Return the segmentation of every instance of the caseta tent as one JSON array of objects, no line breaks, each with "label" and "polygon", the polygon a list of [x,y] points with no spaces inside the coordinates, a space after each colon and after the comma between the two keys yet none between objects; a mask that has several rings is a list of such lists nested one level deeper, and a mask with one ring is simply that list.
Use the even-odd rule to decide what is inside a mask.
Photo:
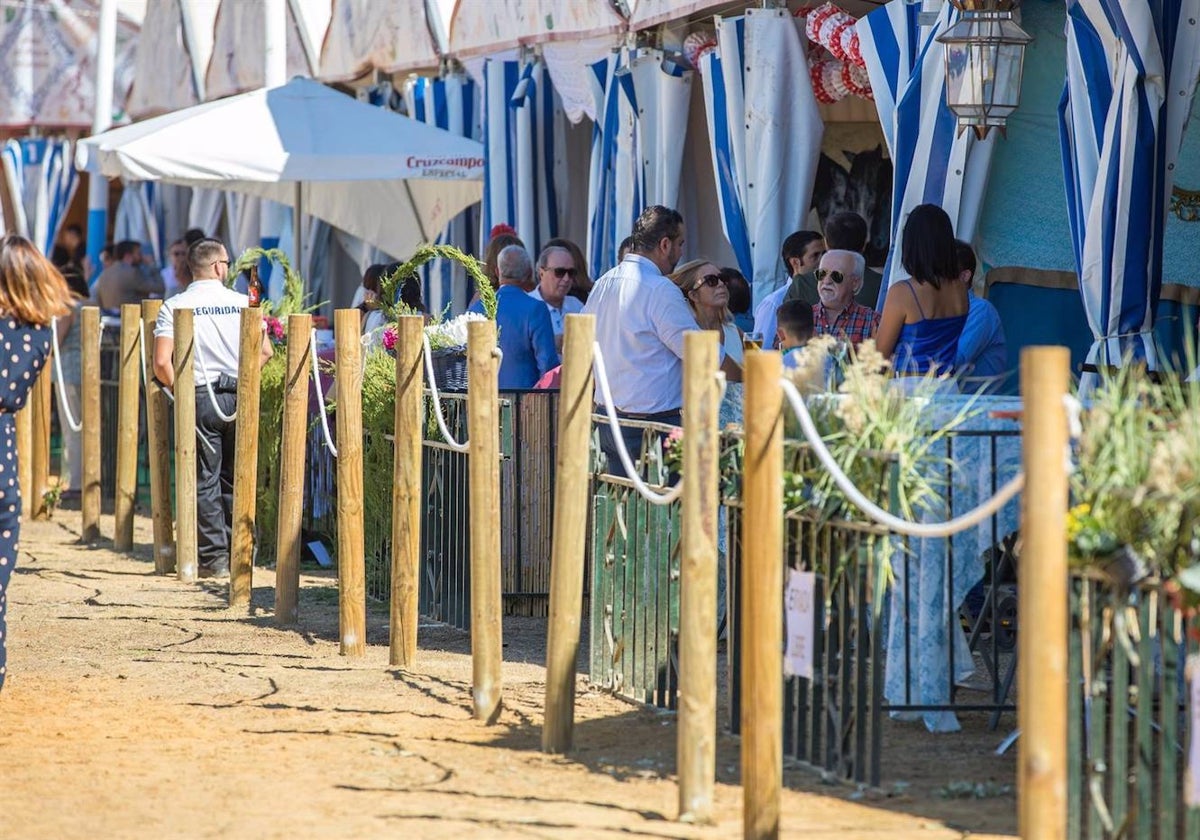
[{"label": "caseta tent", "polygon": [[458,212],[481,199],[484,149],[478,142],[355,100],[310,79],[297,78],[285,85],[199,105],[81,140],[76,151],[77,168],[109,177],[230,190],[277,201],[310,214],[395,256],[406,257],[419,243],[432,241]]}]

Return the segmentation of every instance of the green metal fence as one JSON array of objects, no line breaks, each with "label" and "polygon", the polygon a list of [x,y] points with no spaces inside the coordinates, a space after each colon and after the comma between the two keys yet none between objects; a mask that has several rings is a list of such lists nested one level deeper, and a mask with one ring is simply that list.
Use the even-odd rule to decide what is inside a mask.
[{"label": "green metal fence", "polygon": [[1069,647],[1068,764],[1069,782],[1068,821],[1070,838],[1131,838],[1165,840],[1200,838],[1200,810],[1184,805],[1186,750],[1189,736],[1187,682],[1184,677],[1185,658],[1196,654],[1200,646],[1186,635],[1184,617],[1167,601],[1157,580],[1128,589],[1097,577],[1075,574],[1072,579]]}]

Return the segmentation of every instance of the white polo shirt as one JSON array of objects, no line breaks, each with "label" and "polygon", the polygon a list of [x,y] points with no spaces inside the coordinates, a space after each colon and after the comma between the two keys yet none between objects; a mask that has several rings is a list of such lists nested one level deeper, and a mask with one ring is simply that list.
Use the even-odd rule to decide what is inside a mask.
[{"label": "white polo shirt", "polygon": [[222,374],[236,378],[238,374],[241,311],[248,306],[248,297],[225,287],[219,279],[192,281],[185,290],[163,302],[157,318],[154,333],[155,337],[173,338],[174,312],[179,309],[192,309],[194,313],[194,338],[197,346],[194,355],[194,373],[197,386],[213,381]]},{"label": "white polo shirt", "polygon": [[569,295],[565,296],[560,307],[555,307],[545,300],[540,293],[540,288],[536,288],[529,292],[529,296],[544,303],[549,311],[554,336],[559,336],[563,334],[565,326],[564,315],[569,314],[576,314],[582,312],[584,304],[579,299]]},{"label": "white polo shirt", "polygon": [[[681,409],[682,405],[682,366],[684,333],[700,328],[680,289],[660,272],[653,262],[639,255],[631,254],[596,283],[582,312],[596,316],[596,339],[602,351],[614,403],[619,411],[638,414],[652,414]],[[594,395],[597,403],[602,402],[598,386]]]}]

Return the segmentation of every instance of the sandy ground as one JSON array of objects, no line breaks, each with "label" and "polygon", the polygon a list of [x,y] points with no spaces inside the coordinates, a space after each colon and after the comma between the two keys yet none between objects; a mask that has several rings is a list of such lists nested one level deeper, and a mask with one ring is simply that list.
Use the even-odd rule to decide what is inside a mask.
[{"label": "sandy ground", "polygon": [[[720,737],[714,826],[700,827],[676,823],[674,716],[632,706],[579,683],[575,751],[564,757],[539,752],[544,684],[544,622],[530,618],[505,621],[504,716],[490,728],[471,719],[469,638],[436,624],[420,628],[421,662],[411,674],[387,667],[385,610],[371,608],[368,653],[362,660],[340,657],[336,642],[336,590],[329,574],[304,573],[299,628],[281,631],[272,624],[272,571],[256,569],[252,609],[229,610],[224,583],[185,584],[151,573],[148,520],[138,519],[134,555],[78,544],[79,513],[61,510],[52,522],[26,523],[9,601],[9,679],[0,701],[0,836],[7,838],[333,837],[486,838],[737,837],[742,832],[737,739]],[[956,736],[932,736],[909,724],[887,733],[885,776],[906,783],[881,792],[824,784],[808,770],[788,769],[783,800],[784,836],[815,838],[958,838],[1014,834],[1015,799],[1010,793],[967,799],[944,798],[948,783],[1012,784],[1013,759],[989,754],[1005,732],[988,732],[980,719]]]}]

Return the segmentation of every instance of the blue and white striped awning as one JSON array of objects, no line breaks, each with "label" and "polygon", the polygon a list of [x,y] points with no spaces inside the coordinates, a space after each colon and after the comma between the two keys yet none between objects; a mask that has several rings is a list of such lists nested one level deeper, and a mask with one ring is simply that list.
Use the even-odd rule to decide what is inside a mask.
[{"label": "blue and white striped awning", "polygon": [[1163,229],[1184,125],[1190,111],[1200,65],[1200,0],[1067,0],[1067,77],[1059,112],[1068,211],[1083,303],[1095,340],[1088,359],[1091,364],[1114,365],[1129,357],[1156,364],[1152,327],[1162,281]]},{"label": "blue and white striped awning", "polygon": [[956,119],[945,103],[945,68],[942,45],[935,38],[955,23],[960,13],[949,3],[944,3],[935,25],[922,27],[919,22],[921,7],[902,0],[893,0],[859,20],[857,27],[861,51],[871,83],[877,109],[894,168],[892,199],[891,243],[880,303],[888,285],[905,276],[897,257],[900,236],[909,211],[926,202],[941,206],[950,216],[958,238],[972,242],[983,201],[995,138],[994,132],[981,142],[970,132],[958,133]]},{"label": "blue and white striped awning", "polygon": [[587,259],[593,275],[600,276],[616,264],[619,244],[631,232],[633,223],[643,208],[644,178],[637,151],[637,98],[629,67],[630,57],[623,51],[591,66],[595,99],[598,104],[594,128],[589,178]]},{"label": "blue and white striped awning", "polygon": [[66,139],[28,138],[6,142],[1,156],[7,188],[14,217],[12,221],[13,231],[29,239],[45,254],[50,254],[78,183],[78,177],[72,162],[72,142]]}]

